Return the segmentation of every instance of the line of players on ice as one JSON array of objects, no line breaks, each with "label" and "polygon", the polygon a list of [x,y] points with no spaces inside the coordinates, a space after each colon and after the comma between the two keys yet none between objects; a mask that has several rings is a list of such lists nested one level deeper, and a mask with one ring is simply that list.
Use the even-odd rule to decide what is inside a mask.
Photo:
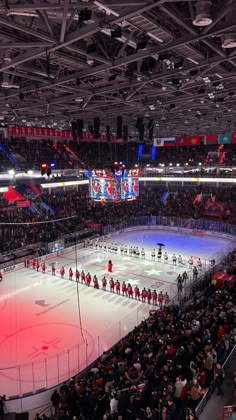
[{"label": "line of players on ice", "polygon": [[[119,250],[121,255],[139,258],[141,256],[142,259],[145,259],[146,253],[144,248],[139,249],[139,246],[130,246],[128,249],[127,245],[121,245],[95,240],[89,240],[89,239],[85,241],[85,246],[90,247],[101,250],[111,252],[117,255]],[[170,259],[172,260],[172,264],[176,266],[177,265],[181,267],[185,265],[184,261],[181,255],[176,256],[174,252],[171,258],[169,256],[167,252],[162,253],[162,246],[158,250],[154,249],[151,252],[151,260],[161,262],[163,258],[164,263],[168,264]],[[194,269],[194,260],[192,256],[187,261],[189,269]],[[201,271],[202,267],[202,262],[199,257],[196,264],[198,270]]]},{"label": "line of players on ice", "polygon": [[[143,303],[146,302],[149,304],[157,305],[161,308],[169,304],[170,299],[168,293],[163,294],[162,290],[158,295],[155,289],[153,292],[149,289],[144,288],[140,291],[138,285],[133,288],[130,283],[126,284],[124,280],[121,284],[118,280],[114,281],[112,277],[109,281],[104,276],[101,281],[101,287],[103,291],[107,291],[108,283],[109,285],[110,292],[129,297],[129,299],[141,300]],[[69,280],[73,280],[75,273],[75,281],[84,284],[89,287],[93,282],[93,286],[96,290],[100,288],[98,279],[96,275],[93,276],[93,280],[90,273],[85,274],[84,269],[80,272],[76,269],[74,274],[72,268],[69,268],[68,275]],[[32,268],[37,271],[41,270],[44,275],[46,272],[46,265],[44,261],[40,266],[40,260],[33,260],[32,262],[27,258],[24,265],[28,268]],[[61,279],[65,277],[66,272],[64,267],[61,267],[60,272]],[[56,274],[56,269],[54,264],[52,262],[51,268],[51,272],[54,277]]]}]

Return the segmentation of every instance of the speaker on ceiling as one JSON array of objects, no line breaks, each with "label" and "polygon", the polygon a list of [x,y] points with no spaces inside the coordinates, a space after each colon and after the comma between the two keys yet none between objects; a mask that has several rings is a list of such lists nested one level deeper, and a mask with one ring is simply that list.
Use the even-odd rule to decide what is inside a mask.
[{"label": "speaker on ceiling", "polygon": [[79,140],[82,140],[83,138],[83,133],[84,123],[82,119],[78,119],[77,122],[77,128]]},{"label": "speaker on ceiling", "polygon": [[122,132],[123,130],[122,125],[123,121],[121,116],[118,116],[117,119],[117,128],[116,135],[117,133],[117,138],[120,139],[122,138]]},{"label": "speaker on ceiling", "polygon": [[138,129],[139,135],[139,143],[144,143],[144,124],[143,124],[141,125],[140,125]]},{"label": "speaker on ceiling", "polygon": [[94,135],[95,139],[99,139],[100,137],[100,118],[96,117],[94,119]]}]

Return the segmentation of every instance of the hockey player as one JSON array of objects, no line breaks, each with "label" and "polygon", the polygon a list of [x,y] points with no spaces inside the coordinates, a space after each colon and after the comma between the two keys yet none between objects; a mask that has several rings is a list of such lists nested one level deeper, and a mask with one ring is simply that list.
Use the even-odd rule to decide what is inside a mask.
[{"label": "hockey player", "polygon": [[200,270],[201,272],[202,266],[202,262],[200,258],[198,258],[197,263],[198,270]]},{"label": "hockey player", "polygon": [[147,292],[145,288],[144,287],[141,293],[141,298],[142,302],[145,302],[147,297]]},{"label": "hockey player", "polygon": [[109,260],[108,263],[108,272],[112,272],[113,265],[111,260]]},{"label": "hockey player", "polygon": [[60,270],[60,274],[61,278],[64,278],[65,272],[65,270],[63,266],[62,266]]},{"label": "hockey player", "polygon": [[123,245],[121,243],[120,250],[121,255],[123,255],[124,249]]},{"label": "hockey player", "polygon": [[46,270],[46,265],[44,261],[42,264],[41,270],[42,268],[42,273],[45,274]]},{"label": "hockey player", "polygon": [[103,291],[106,291],[107,281],[105,277],[105,275],[102,280],[102,287]]},{"label": "hockey player", "polygon": [[[88,272],[85,278],[86,284],[89,288],[91,281],[91,274]],[[94,275],[93,280],[93,284],[96,279],[96,275]]]},{"label": "hockey player", "polygon": [[132,298],[133,300],[133,290],[131,284],[128,284],[127,291],[128,291],[128,295],[129,299]]},{"label": "hockey player", "polygon": [[178,258],[178,264],[179,266],[183,266],[183,260],[181,255],[179,255]]},{"label": "hockey player", "polygon": [[156,290],[154,290],[152,296],[153,305],[157,305],[157,294]]},{"label": "hockey player", "polygon": [[160,247],[157,254],[158,262],[161,262],[162,255],[162,251]]},{"label": "hockey player", "polygon": [[25,263],[25,267],[28,268],[30,267],[30,259],[28,258],[26,258]]},{"label": "hockey player", "polygon": [[164,299],[163,292],[161,291],[158,296],[158,301],[160,309],[164,308],[163,307],[163,301]]},{"label": "hockey player", "polygon": [[104,252],[108,251],[107,250],[107,245],[105,241],[103,247]]},{"label": "hockey player", "polygon": [[56,272],[55,267],[54,263],[52,263],[51,270],[52,275],[55,276],[55,270]]},{"label": "hockey player", "polygon": [[96,276],[95,275],[93,279],[94,287],[95,289],[99,289],[99,285],[98,280]]},{"label": "hockey player", "polygon": [[188,275],[186,271],[184,271],[184,273],[182,275],[183,283],[185,287],[187,282],[188,276]]},{"label": "hockey player", "polygon": [[114,251],[116,255],[118,252],[118,246],[116,243],[114,246]]},{"label": "hockey player", "polygon": [[192,255],[188,261],[189,268],[192,269],[193,267],[193,260]]},{"label": "hockey player", "polygon": [[71,280],[72,282],[73,276],[73,272],[71,267],[69,270],[69,280]]},{"label": "hockey player", "polygon": [[147,294],[147,298],[148,304],[152,304],[151,303],[152,294],[150,289],[148,289]]},{"label": "hockey player", "polygon": [[141,250],[141,258],[144,259],[145,259],[145,251],[143,247]]},{"label": "hockey player", "polygon": [[131,258],[133,254],[133,250],[132,246],[130,246],[129,251],[129,255]]},{"label": "hockey player", "polygon": [[36,263],[36,270],[39,271],[40,265],[39,260],[37,260]]},{"label": "hockey player", "polygon": [[170,299],[168,293],[166,292],[164,296],[164,306],[168,306]]},{"label": "hockey player", "polygon": [[80,271],[79,273],[78,269],[76,269],[75,276],[77,284],[80,280]]},{"label": "hockey player", "polygon": [[178,294],[181,294],[183,290],[183,281],[182,276],[179,275],[177,279],[178,283],[177,281]]},{"label": "hockey player", "polygon": [[124,295],[127,296],[127,288],[124,280],[121,287],[123,297]]},{"label": "hockey player", "polygon": [[166,251],[164,254],[164,263],[168,264],[168,255]]},{"label": "hockey player", "polygon": [[85,283],[86,285],[86,280],[85,282],[86,277],[83,269],[81,272],[81,283]]},{"label": "hockey player", "polygon": [[109,282],[110,288],[110,292],[114,293],[114,288],[115,286],[113,278],[111,278]]},{"label": "hockey player", "polygon": [[151,257],[152,261],[156,261],[155,260],[156,253],[154,248],[151,253]]},{"label": "hockey player", "polygon": [[99,248],[101,252],[103,246],[101,240],[99,243]]},{"label": "hockey player", "polygon": [[125,244],[124,251],[124,256],[127,256],[128,252],[127,246]]},{"label": "hockey player", "polygon": [[138,247],[136,247],[136,257],[139,258],[140,256],[140,251]]},{"label": "hockey player", "polygon": [[172,261],[173,265],[176,265],[177,259],[176,254],[175,256],[175,252],[172,256]]},{"label": "hockey player", "polygon": [[120,283],[118,279],[115,284],[116,293],[120,295]]},{"label": "hockey player", "polygon": [[135,300],[138,300],[136,299],[140,300],[140,291],[138,287],[139,286],[135,286],[134,291]]},{"label": "hockey player", "polygon": [[33,269],[36,269],[36,260],[34,258],[32,264]]},{"label": "hockey player", "polygon": [[194,281],[197,280],[198,275],[198,271],[196,267],[194,267],[193,270],[193,279]]}]

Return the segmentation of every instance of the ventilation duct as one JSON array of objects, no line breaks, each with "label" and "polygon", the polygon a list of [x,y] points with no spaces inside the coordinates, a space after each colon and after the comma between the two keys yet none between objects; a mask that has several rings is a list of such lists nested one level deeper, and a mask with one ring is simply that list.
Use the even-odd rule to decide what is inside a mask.
[{"label": "ventilation duct", "polygon": [[233,33],[232,35],[228,34],[223,36],[222,37],[222,48],[235,48],[236,46],[236,34],[234,35]]},{"label": "ventilation duct", "polygon": [[198,1],[196,4],[196,16],[194,21],[193,22],[194,25],[197,26],[202,27],[210,25],[212,22],[210,10],[212,3],[211,1],[205,0],[206,1],[201,0],[203,1]]}]

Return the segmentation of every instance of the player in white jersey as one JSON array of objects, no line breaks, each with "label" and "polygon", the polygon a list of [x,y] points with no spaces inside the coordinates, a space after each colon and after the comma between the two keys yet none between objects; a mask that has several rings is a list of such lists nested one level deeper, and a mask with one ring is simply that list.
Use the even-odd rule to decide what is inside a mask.
[{"label": "player in white jersey", "polygon": [[129,256],[132,256],[133,254],[133,248],[134,247],[130,246],[129,251]]},{"label": "player in white jersey", "polygon": [[156,255],[155,249],[154,248],[151,253],[151,258],[154,262]]},{"label": "player in white jersey", "polygon": [[128,250],[126,245],[125,244],[124,251],[124,255],[127,256]]},{"label": "player in white jersey", "polygon": [[120,250],[121,255],[123,255],[124,249],[123,245],[121,243]]},{"label": "player in white jersey", "polygon": [[142,259],[145,259],[145,251],[143,247],[141,250],[141,255]]},{"label": "player in white jersey", "polygon": [[202,268],[202,262],[200,258],[198,258],[197,265],[198,269],[201,270]]},{"label": "player in white jersey", "polygon": [[178,258],[178,264],[179,266],[183,266],[183,260],[181,255],[179,255]]},{"label": "player in white jersey", "polygon": [[193,267],[193,260],[192,256],[191,256],[188,261],[189,268],[192,269]]},{"label": "player in white jersey", "polygon": [[176,265],[177,259],[176,254],[175,256],[175,252],[172,256],[172,261],[173,265]]},{"label": "player in white jersey", "polygon": [[140,256],[140,251],[138,247],[136,247],[136,257],[139,258]]},{"label": "player in white jersey", "polygon": [[169,259],[168,254],[166,251],[164,254],[164,263],[168,263],[168,257]]}]

